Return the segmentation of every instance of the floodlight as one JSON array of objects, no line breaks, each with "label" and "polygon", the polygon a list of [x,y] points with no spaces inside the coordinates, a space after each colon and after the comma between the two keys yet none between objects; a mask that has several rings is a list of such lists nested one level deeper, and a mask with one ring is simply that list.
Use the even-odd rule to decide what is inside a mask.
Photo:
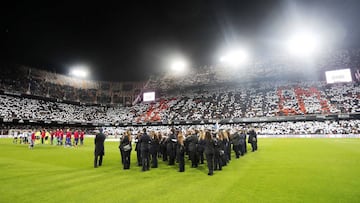
[{"label": "floodlight", "polygon": [[183,60],[179,59],[175,60],[171,63],[171,70],[175,71],[176,72],[184,72],[187,67],[187,63]]},{"label": "floodlight", "polygon": [[76,66],[72,67],[70,71],[70,75],[81,78],[86,78],[89,74],[88,70],[86,66],[82,66],[82,65],[80,66]]},{"label": "floodlight", "polygon": [[295,56],[310,56],[314,54],[318,51],[320,43],[320,39],[315,33],[309,32],[298,32],[300,33],[296,33],[289,38],[287,42],[287,48],[290,53],[291,54]]},{"label": "floodlight", "polygon": [[232,50],[230,51],[226,54],[220,58],[220,61],[227,64],[231,66],[237,66],[242,64],[246,62],[248,58],[248,54],[245,50],[239,49],[235,49],[237,50]]}]

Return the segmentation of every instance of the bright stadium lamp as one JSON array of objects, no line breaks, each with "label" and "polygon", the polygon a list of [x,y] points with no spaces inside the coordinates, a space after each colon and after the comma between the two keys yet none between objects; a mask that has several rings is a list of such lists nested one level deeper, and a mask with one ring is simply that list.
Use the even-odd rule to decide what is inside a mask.
[{"label": "bright stadium lamp", "polygon": [[186,64],[185,60],[179,59],[175,60],[171,63],[171,70],[177,72],[183,72],[185,71],[187,67],[187,62]]},{"label": "bright stadium lamp", "polygon": [[70,71],[70,75],[75,76],[73,77],[84,78],[88,77],[89,73],[88,69],[87,67],[82,65],[80,65],[72,67]]},{"label": "bright stadium lamp", "polygon": [[299,32],[294,34],[288,39],[287,44],[287,48],[290,54],[294,56],[302,57],[311,56],[317,52],[319,50],[320,46],[320,38],[315,34],[311,32]]},{"label": "bright stadium lamp", "polygon": [[220,58],[220,62],[225,63],[231,66],[238,66],[245,63],[248,59],[248,54],[245,50],[239,49],[235,49],[237,50],[232,50],[227,53]]}]

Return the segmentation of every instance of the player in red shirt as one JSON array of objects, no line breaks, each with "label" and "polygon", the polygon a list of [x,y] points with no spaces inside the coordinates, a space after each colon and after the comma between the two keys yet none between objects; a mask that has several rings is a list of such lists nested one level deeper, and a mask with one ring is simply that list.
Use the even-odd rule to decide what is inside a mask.
[{"label": "player in red shirt", "polygon": [[80,145],[83,145],[84,136],[84,132],[83,129],[80,133]]},{"label": "player in red shirt", "polygon": [[62,129],[59,131],[59,144],[60,146],[63,145],[63,141],[64,133]]},{"label": "player in red shirt", "polygon": [[44,144],[44,139],[46,134],[45,129],[41,131],[41,144]]},{"label": "player in red shirt", "polygon": [[55,133],[55,137],[57,142],[57,145],[59,145],[59,133],[60,133],[59,129],[56,129]]},{"label": "player in red shirt", "polygon": [[65,145],[71,146],[71,134],[72,134],[69,128],[66,133],[66,141]]},{"label": "player in red shirt", "polygon": [[34,129],[31,135],[30,145],[29,148],[32,149],[34,148],[35,138],[36,140],[35,131]]},{"label": "player in red shirt", "polygon": [[79,134],[78,130],[75,130],[74,135],[74,147],[77,147],[78,145],[79,138]]}]

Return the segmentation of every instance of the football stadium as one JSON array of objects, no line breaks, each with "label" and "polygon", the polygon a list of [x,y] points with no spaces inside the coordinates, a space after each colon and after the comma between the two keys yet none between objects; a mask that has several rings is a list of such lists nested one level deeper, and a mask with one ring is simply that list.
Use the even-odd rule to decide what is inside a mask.
[{"label": "football stadium", "polygon": [[4,46],[0,64],[0,183],[0,202],[360,202],[360,196],[360,55],[359,2],[354,0],[334,1],[281,1],[239,1],[228,0],[224,1],[147,2],[103,4],[81,3],[66,4],[23,2],[5,6],[1,33]]}]

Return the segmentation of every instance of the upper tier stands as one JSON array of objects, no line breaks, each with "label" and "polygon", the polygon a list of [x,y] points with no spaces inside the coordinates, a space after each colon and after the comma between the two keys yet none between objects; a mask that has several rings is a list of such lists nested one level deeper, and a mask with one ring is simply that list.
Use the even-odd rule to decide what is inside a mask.
[{"label": "upper tier stands", "polygon": [[[63,100],[74,101],[83,103],[114,104],[130,105],[144,89],[156,90],[158,95],[167,97],[173,90],[179,95],[179,90],[186,91],[187,88],[215,85],[221,86],[237,84],[242,84],[250,82],[259,81],[289,80],[290,81],[314,81],[325,80],[323,71],[328,70],[350,68],[355,72],[360,70],[360,49],[352,50],[339,50],[326,53],[311,61],[307,60],[295,60],[291,58],[282,56],[253,59],[252,62],[237,69],[230,68],[220,64],[212,66],[206,66],[195,69],[191,69],[187,74],[179,75],[168,73],[153,76],[146,82],[112,82],[85,80],[23,66],[2,66],[0,77],[0,90],[11,92],[24,93]],[[353,76],[355,80],[360,81],[360,73],[357,77]]]},{"label": "upper tier stands", "polygon": [[8,92],[19,93],[24,93],[49,98],[92,104],[111,104],[113,103],[125,105],[130,104],[138,94],[145,84],[142,82],[111,82],[99,81],[85,80],[54,73],[43,71],[41,70],[23,66],[7,66],[2,68],[2,74],[0,74],[0,90]]},{"label": "upper tier stands", "polygon": [[195,86],[223,84],[230,83],[244,83],[256,81],[269,81],[279,80],[302,81],[325,80],[324,72],[328,70],[340,69],[344,69],[348,68],[354,70],[360,69],[360,49],[355,49],[353,50],[342,50],[330,51],[321,55],[314,59],[310,60],[300,59],[296,59],[286,56],[279,56],[256,58],[247,64],[237,68],[227,67],[221,64],[210,66],[205,66],[181,75],[171,72],[162,75],[152,76],[146,88],[165,91],[165,94],[174,89],[178,89]]}]

